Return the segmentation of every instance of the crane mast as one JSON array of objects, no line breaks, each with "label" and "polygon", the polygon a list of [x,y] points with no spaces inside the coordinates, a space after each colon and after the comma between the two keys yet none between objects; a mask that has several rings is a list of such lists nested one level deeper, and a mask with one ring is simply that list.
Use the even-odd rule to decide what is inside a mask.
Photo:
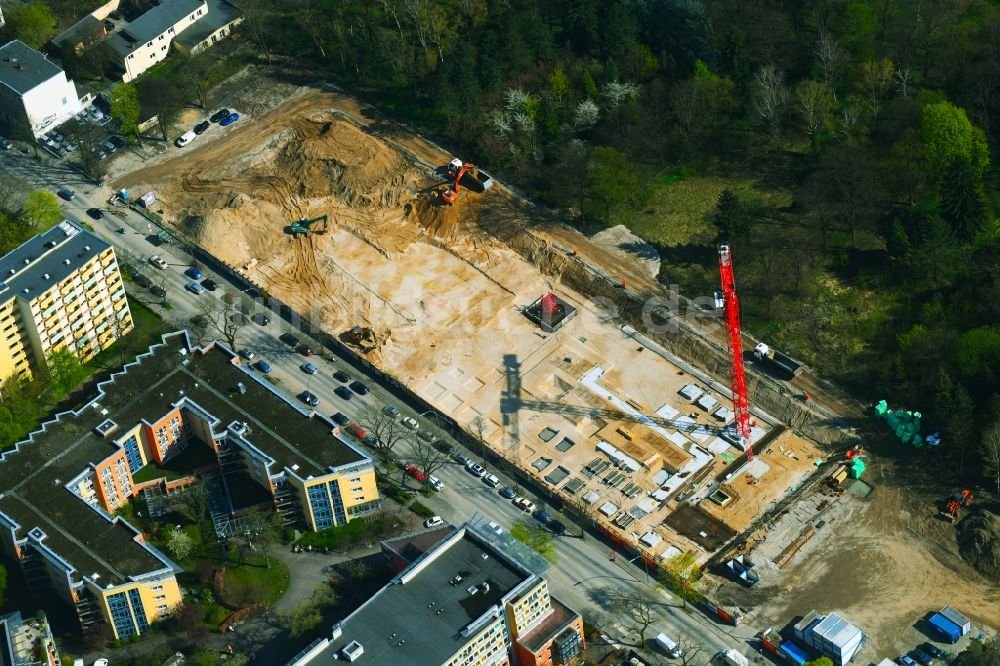
[{"label": "crane mast", "polygon": [[748,461],[753,460],[753,451],[751,437],[751,426],[745,373],[742,353],[740,316],[730,247],[724,244],[718,246],[726,335],[730,369],[730,382],[734,408],[736,433]]}]

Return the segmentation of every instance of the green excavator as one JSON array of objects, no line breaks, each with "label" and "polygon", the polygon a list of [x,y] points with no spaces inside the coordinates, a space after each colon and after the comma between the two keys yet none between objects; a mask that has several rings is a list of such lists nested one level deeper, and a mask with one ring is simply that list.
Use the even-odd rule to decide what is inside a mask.
[{"label": "green excavator", "polygon": [[[293,235],[301,234],[308,235],[315,233],[326,233],[328,225],[328,215],[323,215],[319,217],[309,219],[303,218],[293,223],[287,228],[287,232]],[[315,228],[320,224],[323,226],[319,229]]]}]

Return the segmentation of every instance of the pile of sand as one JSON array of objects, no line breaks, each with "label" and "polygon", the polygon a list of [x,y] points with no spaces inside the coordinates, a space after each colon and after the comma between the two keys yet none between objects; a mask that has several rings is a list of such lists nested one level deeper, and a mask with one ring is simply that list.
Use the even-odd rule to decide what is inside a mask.
[{"label": "pile of sand", "polygon": [[963,557],[979,571],[996,583],[1000,583],[1000,516],[984,510],[963,520],[958,527],[958,542],[960,551]]}]

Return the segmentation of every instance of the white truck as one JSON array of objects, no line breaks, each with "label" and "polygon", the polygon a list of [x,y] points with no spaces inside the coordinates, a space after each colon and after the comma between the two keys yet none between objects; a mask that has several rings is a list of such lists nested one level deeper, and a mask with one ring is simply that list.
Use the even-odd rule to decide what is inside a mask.
[{"label": "white truck", "polygon": [[720,652],[717,656],[718,660],[723,664],[730,666],[750,666],[748,658],[735,649],[730,649]]},{"label": "white truck", "polygon": [[766,343],[758,343],[754,349],[754,355],[756,359],[763,361],[768,361],[776,368],[794,378],[803,370],[802,365],[796,362],[789,357],[771,348]]}]

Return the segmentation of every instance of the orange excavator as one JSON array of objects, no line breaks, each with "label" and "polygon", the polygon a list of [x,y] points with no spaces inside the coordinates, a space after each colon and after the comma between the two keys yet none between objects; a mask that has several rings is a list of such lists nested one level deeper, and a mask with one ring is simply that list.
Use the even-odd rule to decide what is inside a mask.
[{"label": "orange excavator", "polygon": [[454,182],[442,195],[443,201],[448,204],[452,204],[459,198],[461,189],[460,184],[464,175],[468,172],[476,181],[482,189],[480,191],[485,191],[491,187],[493,183],[492,177],[480,171],[476,165],[472,163],[463,163],[457,158],[451,161],[448,166],[448,171],[449,177],[454,177]]},{"label": "orange excavator", "polygon": [[975,497],[973,493],[966,489],[961,490],[963,491],[957,492],[946,501],[945,509],[941,514],[947,519],[953,522],[957,517],[960,509],[970,507]]}]

